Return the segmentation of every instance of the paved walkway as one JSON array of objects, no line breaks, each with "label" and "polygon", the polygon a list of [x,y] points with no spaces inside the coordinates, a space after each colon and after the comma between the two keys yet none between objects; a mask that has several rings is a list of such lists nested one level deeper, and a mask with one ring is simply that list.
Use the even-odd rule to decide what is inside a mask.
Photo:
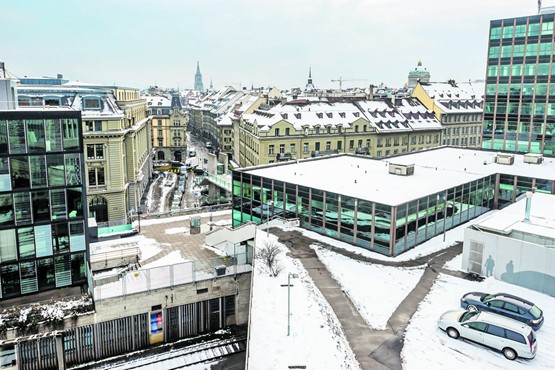
[{"label": "paved walkway", "polygon": [[[174,221],[170,218],[164,220],[163,228],[160,224],[146,225],[141,225],[141,234],[148,238],[156,240],[161,245],[162,251],[147,259],[141,261],[141,265],[145,265],[151,263],[164,257],[177,249],[185,261],[199,260],[204,260],[217,257],[219,255],[208,249],[203,247],[207,233],[211,231],[209,225],[210,217],[208,216],[201,218],[201,234],[190,235],[190,220]],[[231,226],[231,210],[229,214],[218,216],[213,216],[212,221],[219,224],[213,226],[213,230],[227,226]],[[173,233],[172,229],[183,229]]]},{"label": "paved walkway", "polygon": [[[278,237],[280,242],[289,247],[291,256],[299,259],[318,288],[330,304],[341,324],[352,349],[362,369],[385,369],[398,370],[402,369],[401,354],[404,332],[410,319],[416,311],[419,303],[428,293],[439,273],[449,271],[442,268],[443,264],[462,252],[462,242],[445,250],[411,261],[395,262],[378,260],[356,254],[307,237],[297,231],[286,231],[272,227],[271,232]],[[317,244],[328,248],[354,259],[377,264],[402,267],[426,265],[425,271],[419,282],[401,303],[389,320],[387,330],[377,330],[369,328],[349,298],[343,292],[339,283],[335,280],[310,246],[312,244]],[[459,276],[455,271],[454,275]]]}]

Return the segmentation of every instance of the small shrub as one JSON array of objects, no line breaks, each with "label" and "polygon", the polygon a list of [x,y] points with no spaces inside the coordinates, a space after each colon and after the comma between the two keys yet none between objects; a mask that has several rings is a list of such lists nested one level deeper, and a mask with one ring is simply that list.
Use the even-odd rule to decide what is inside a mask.
[{"label": "small shrub", "polygon": [[264,246],[259,250],[257,254],[257,258],[261,260],[264,265],[270,272],[271,276],[277,277],[283,268],[279,262],[278,257],[281,252],[281,250],[275,242],[268,240],[264,242]]}]

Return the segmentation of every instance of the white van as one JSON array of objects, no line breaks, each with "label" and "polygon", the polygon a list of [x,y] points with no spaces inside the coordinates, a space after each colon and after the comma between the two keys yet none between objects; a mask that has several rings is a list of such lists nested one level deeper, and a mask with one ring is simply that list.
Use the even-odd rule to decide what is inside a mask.
[{"label": "white van", "polygon": [[460,337],[465,339],[499,351],[509,360],[513,360],[519,357],[530,359],[536,357],[537,347],[536,335],[532,328],[521,322],[499,315],[492,313],[475,311],[453,310],[445,313],[441,316],[438,322],[438,327],[443,330],[452,338],[456,339]]},{"label": "white van", "polygon": [[196,149],[194,148],[190,148],[188,151],[188,156],[191,157],[195,157],[196,155]]}]

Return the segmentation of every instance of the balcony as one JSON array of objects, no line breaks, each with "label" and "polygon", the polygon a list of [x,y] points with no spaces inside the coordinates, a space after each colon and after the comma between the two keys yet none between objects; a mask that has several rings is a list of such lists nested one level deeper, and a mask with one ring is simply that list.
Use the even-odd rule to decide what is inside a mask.
[{"label": "balcony", "polygon": [[311,157],[318,157],[337,154],[340,152],[337,150],[326,150],[324,151],[312,151],[311,153]]},{"label": "balcony", "polygon": [[368,155],[369,153],[369,148],[367,147],[360,147],[356,149],[355,154],[360,155]]},{"label": "balcony", "polygon": [[280,162],[285,161],[293,160],[294,158],[292,153],[288,152],[286,153],[277,153],[276,157],[276,161]]}]

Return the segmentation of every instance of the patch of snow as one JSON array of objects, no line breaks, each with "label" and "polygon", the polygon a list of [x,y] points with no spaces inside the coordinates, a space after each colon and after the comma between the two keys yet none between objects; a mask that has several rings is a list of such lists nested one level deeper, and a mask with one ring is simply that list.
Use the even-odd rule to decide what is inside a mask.
[{"label": "patch of snow", "polygon": [[148,269],[156,267],[172,265],[178,264],[179,263],[188,262],[188,260],[185,260],[181,255],[180,251],[176,250],[171,252],[165,256],[155,261],[148,264],[142,266],[142,269]]},{"label": "patch of snow", "polygon": [[444,266],[444,268],[455,271],[464,271],[462,268],[462,254],[459,254],[459,255],[455,257],[451,260],[446,262]]},{"label": "patch of snow", "polygon": [[177,228],[165,229],[165,234],[172,234],[185,233],[189,231],[189,228],[185,227],[179,227]]}]

